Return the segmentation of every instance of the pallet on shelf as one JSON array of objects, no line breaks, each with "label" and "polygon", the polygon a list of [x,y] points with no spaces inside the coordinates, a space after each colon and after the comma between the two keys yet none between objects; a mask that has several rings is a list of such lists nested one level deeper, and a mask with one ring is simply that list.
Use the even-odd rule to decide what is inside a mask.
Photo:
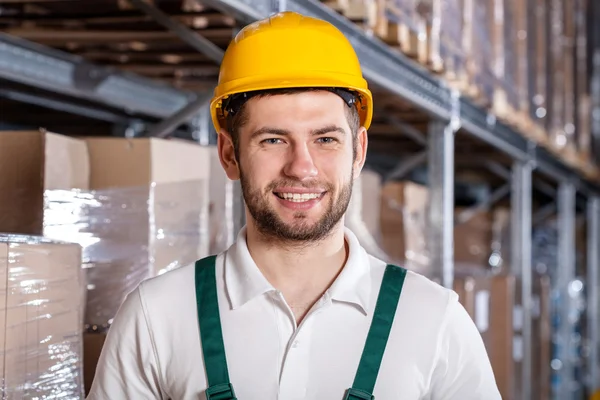
[{"label": "pallet on shelf", "polygon": [[422,63],[426,62],[427,49],[425,20],[418,10],[418,0],[376,0],[376,11],[374,24],[373,26],[374,34],[385,43],[406,55]]},{"label": "pallet on shelf", "polygon": [[599,167],[591,162],[590,107],[589,83],[587,79],[587,64],[585,15],[589,0],[576,0],[573,7],[562,0],[321,0],[325,4],[359,25],[363,29],[396,50],[413,59],[441,79],[445,85],[457,90],[464,96],[531,141],[542,147],[586,177],[597,177]]},{"label": "pallet on shelf", "polygon": [[376,11],[375,5],[375,0],[321,0],[322,3],[350,20],[368,30],[370,22],[375,18],[374,15]]},{"label": "pallet on shelf", "polygon": [[469,81],[468,64],[468,56],[471,49],[471,43],[467,12],[472,0],[433,0],[431,10],[427,15],[428,39],[427,67],[433,72],[443,77],[449,85],[467,96],[472,96],[476,94]]}]

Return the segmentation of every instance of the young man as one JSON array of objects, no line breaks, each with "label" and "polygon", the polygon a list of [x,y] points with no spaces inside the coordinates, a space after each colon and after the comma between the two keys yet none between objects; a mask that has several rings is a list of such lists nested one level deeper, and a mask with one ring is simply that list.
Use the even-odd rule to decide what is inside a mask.
[{"label": "young man", "polygon": [[362,170],[367,150],[367,132],[372,116],[372,98],[351,45],[338,30],[326,22],[286,12],[248,26],[240,32],[226,52],[215,97],[211,105],[213,120],[219,134],[218,148],[222,165],[230,179],[240,179],[247,208],[247,223],[232,247],[223,253],[142,283],[128,296],[114,320],[102,352],[89,399],[286,399],[375,399],[490,400],[500,399],[486,351],[476,327],[457,299],[457,295],[419,275],[385,263],[367,254],[351,231],[344,227],[344,216],[352,191],[352,184]]}]

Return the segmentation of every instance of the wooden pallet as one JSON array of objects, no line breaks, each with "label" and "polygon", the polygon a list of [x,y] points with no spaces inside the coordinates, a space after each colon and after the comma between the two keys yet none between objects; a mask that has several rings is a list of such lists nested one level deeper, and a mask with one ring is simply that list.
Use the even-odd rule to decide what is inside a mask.
[{"label": "wooden pallet", "polygon": [[494,94],[494,98],[492,107],[492,111],[499,120],[511,127],[527,138],[542,146],[548,147],[550,143],[545,129],[533,122],[527,110],[521,109],[517,109],[508,101],[506,93],[503,89],[497,88]]},{"label": "wooden pallet", "polygon": [[427,42],[423,36],[407,25],[401,22],[391,21],[380,17],[377,21],[374,33],[384,42],[391,47],[396,49],[405,55],[416,60],[422,64],[427,64]]},{"label": "wooden pallet", "polygon": [[376,17],[376,5],[374,1],[356,0],[320,0],[323,4],[364,28],[367,29],[372,22]]}]

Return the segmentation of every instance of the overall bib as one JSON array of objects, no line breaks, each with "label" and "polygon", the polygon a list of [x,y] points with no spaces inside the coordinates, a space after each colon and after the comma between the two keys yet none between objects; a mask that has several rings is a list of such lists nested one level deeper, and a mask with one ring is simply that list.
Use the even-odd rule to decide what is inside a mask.
[{"label": "overall bib", "polygon": [[[201,342],[207,376],[208,386],[206,393],[207,400],[237,400],[233,387],[230,382],[222,333],[218,306],[215,267],[216,256],[210,256],[197,261],[195,265],[195,287]],[[394,265],[387,265],[381,285],[373,317],[359,364],[352,387],[347,390],[344,400],[374,400],[373,392],[381,362],[393,321],[407,270]]]}]

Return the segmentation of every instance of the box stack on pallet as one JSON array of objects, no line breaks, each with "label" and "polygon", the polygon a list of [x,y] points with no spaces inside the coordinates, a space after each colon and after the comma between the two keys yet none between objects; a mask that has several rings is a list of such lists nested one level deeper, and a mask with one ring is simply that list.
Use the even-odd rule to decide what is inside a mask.
[{"label": "box stack on pallet", "polygon": [[500,120],[537,144],[544,147],[589,178],[600,179],[600,168],[591,157],[590,98],[588,79],[588,56],[586,40],[586,15],[590,0],[368,0],[329,0],[323,2],[354,21],[389,45],[420,63],[478,105],[486,108]]},{"label": "box stack on pallet", "polygon": [[[546,273],[534,272],[533,283],[532,338],[533,348],[527,349],[522,347],[523,327],[520,293],[520,277],[512,272],[510,261],[511,228],[510,223],[510,210],[503,206],[496,206],[489,210],[476,211],[463,207],[456,207],[454,233],[454,290],[458,293],[460,301],[476,324],[483,338],[503,400],[521,398],[521,371],[524,351],[530,351],[533,371],[531,399],[540,400],[548,399],[551,391],[551,359],[552,339],[551,335],[550,276]],[[366,205],[364,209],[379,209],[378,223],[371,226],[371,235],[378,243],[387,256],[387,261],[403,265],[409,269],[430,277],[434,267],[430,263],[428,240],[427,206],[431,190],[426,186],[410,181],[379,182],[378,187],[370,186],[368,200],[376,206]],[[379,193],[377,200],[373,193]]]},{"label": "box stack on pallet", "polygon": [[92,381],[98,356],[113,317],[127,294],[143,280],[193,262],[213,250],[216,240],[210,238],[209,189],[211,149],[190,141],[168,140],[152,138],[69,137],[40,130],[36,131],[0,131],[0,158],[4,166],[0,178],[0,339],[0,392],[11,398],[82,398]]}]

